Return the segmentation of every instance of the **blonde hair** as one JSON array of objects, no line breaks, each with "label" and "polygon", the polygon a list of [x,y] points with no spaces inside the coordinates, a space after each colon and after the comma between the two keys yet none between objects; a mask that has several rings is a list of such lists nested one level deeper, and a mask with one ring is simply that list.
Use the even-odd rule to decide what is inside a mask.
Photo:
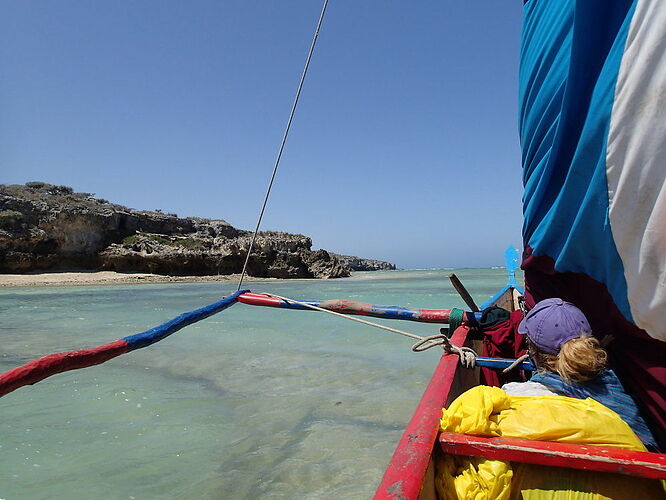
[{"label": "blonde hair", "polygon": [[593,379],[606,368],[607,360],[607,353],[596,338],[588,336],[582,336],[565,342],[556,356],[539,350],[533,343],[528,342],[528,351],[538,370],[545,370],[558,373],[565,382],[583,382]]}]

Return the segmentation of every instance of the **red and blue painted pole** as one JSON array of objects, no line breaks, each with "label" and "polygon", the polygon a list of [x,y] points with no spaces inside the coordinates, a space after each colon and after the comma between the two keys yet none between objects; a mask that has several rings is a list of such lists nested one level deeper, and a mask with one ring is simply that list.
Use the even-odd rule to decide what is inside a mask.
[{"label": "red and blue painted pole", "polygon": [[48,355],[11,370],[0,375],[0,397],[25,385],[31,385],[55,374],[96,365],[103,363],[122,354],[151,345],[167,337],[181,329],[191,324],[204,319],[225,309],[237,302],[239,296],[250,290],[241,290],[219,301],[196,310],[185,313],[165,323],[146,331],[89,349],[57,353]]},{"label": "red and blue painted pole", "polygon": [[[247,290],[240,290],[233,294],[205,307],[182,314],[171,320],[149,330],[89,349],[57,353],[48,355],[11,370],[0,375],[0,397],[21,387],[34,384],[50,376],[67,371],[98,365],[122,354],[154,344],[187,326],[204,319],[225,309],[237,302],[254,305],[302,310],[311,310],[302,305],[285,301],[269,295],[255,294]],[[346,300],[328,300],[326,301],[306,301],[310,304],[339,313],[432,323],[448,323],[452,309],[411,309],[399,306],[380,306]],[[482,313],[464,312],[463,322],[469,325],[475,325]]]},{"label": "red and blue painted pole", "polygon": [[[404,320],[420,322],[448,324],[452,309],[412,309],[400,306],[380,306],[347,300],[326,300],[324,301],[301,301],[318,307],[340,313],[373,317]],[[312,310],[305,306],[295,303],[285,301],[273,296],[248,292],[238,297],[239,302],[251,305],[302,310]],[[481,319],[481,313],[465,312],[463,318],[463,324],[474,325]]]}]

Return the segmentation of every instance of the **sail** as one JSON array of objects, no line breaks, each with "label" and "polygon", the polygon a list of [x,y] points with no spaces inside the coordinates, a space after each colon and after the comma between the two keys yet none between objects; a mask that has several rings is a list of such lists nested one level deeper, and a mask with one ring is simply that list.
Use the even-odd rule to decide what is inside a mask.
[{"label": "sail", "polygon": [[523,263],[528,303],[556,295],[572,301],[585,311],[597,336],[614,335],[610,348],[613,359],[629,389],[634,391],[659,427],[666,428],[666,4],[661,0],[527,0],[524,5],[521,53],[519,102],[524,191]]}]

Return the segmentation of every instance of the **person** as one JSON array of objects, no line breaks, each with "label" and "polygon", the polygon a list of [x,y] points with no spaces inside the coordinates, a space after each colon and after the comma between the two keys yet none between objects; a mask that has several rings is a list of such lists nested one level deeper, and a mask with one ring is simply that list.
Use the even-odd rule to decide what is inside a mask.
[{"label": "person", "polygon": [[519,324],[518,333],[526,334],[528,353],[537,369],[528,382],[513,382],[503,385],[502,389],[509,394],[523,396],[556,395],[573,397],[583,399],[590,397],[614,411],[628,424],[648,449],[656,450],[657,446],[653,435],[641,415],[635,402],[625,390],[617,376],[608,366],[608,356],[598,339],[594,337],[588,321],[583,312],[573,304],[558,298],[550,298],[537,303]]}]

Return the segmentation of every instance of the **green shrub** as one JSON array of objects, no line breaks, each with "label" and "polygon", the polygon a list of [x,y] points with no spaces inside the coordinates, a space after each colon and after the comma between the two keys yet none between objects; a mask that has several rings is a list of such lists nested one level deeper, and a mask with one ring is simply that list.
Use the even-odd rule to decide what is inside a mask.
[{"label": "green shrub", "polygon": [[23,214],[20,212],[12,210],[0,210],[0,227],[4,228],[11,227],[18,223],[23,218]]},{"label": "green shrub", "polygon": [[150,236],[149,234],[149,239],[154,242],[166,245],[174,245],[174,244],[169,238],[155,234],[151,234]]},{"label": "green shrub", "polygon": [[183,238],[175,240],[172,244],[176,246],[182,247],[191,250],[197,250],[202,251],[207,249],[206,245],[202,240],[194,238]]},{"label": "green shrub", "polygon": [[131,235],[126,237],[122,240],[122,244],[125,245],[130,246],[136,244],[140,240],[139,236],[135,235]]},{"label": "green shrub", "polygon": [[47,194],[56,195],[70,195],[74,194],[74,192],[73,188],[68,186],[61,185],[59,186],[51,186],[46,192]]},{"label": "green shrub", "polygon": [[160,235],[154,234],[136,234],[125,237],[122,241],[123,244],[130,246],[138,243],[143,240],[147,240],[164,245],[175,246],[176,244],[166,237]]}]

